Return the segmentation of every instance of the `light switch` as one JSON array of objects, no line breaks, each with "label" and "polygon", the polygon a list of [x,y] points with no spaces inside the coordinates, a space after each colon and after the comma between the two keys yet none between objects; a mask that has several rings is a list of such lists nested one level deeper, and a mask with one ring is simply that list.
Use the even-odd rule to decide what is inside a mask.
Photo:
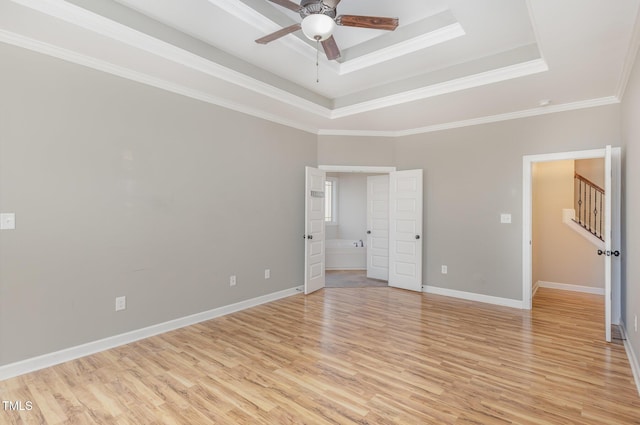
[{"label": "light switch", "polygon": [[15,229],[15,213],[0,213],[0,230],[11,230]]},{"label": "light switch", "polygon": [[500,217],[500,222],[506,224],[512,223],[511,222],[511,214],[506,213],[502,213]]}]

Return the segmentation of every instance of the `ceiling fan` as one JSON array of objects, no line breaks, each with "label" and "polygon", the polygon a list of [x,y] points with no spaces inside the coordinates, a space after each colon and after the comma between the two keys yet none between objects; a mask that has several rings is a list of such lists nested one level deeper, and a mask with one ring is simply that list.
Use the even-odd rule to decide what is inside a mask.
[{"label": "ceiling fan", "polygon": [[298,13],[303,17],[302,22],[289,26],[256,40],[260,44],[266,44],[301,29],[307,38],[321,43],[328,59],[334,60],[340,57],[340,51],[332,34],[337,25],[393,31],[398,27],[398,18],[379,17],[352,15],[337,15],[336,8],[340,0],[301,0],[300,5],[288,0],[267,0]]}]

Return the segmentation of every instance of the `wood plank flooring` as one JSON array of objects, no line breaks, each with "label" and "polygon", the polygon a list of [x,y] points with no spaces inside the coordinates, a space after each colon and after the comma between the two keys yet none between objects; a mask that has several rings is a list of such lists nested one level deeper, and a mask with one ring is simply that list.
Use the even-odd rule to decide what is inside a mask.
[{"label": "wood plank flooring", "polygon": [[298,295],[1,382],[1,399],[34,403],[31,411],[0,411],[0,424],[378,424],[640,424],[640,401],[621,341],[603,343],[602,296],[540,288],[532,312],[388,288],[324,289],[308,296]]}]

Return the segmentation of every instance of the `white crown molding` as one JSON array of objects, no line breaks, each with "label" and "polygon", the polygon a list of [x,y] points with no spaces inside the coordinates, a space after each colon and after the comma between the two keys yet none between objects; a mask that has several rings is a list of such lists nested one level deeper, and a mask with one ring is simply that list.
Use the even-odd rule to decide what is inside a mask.
[{"label": "white crown molding", "polygon": [[77,6],[61,0],[10,0],[16,3],[70,23],[93,32],[142,50],[192,69],[239,86],[326,118],[330,117],[330,109],[308,100],[224,66],[168,43],[155,38]]},{"label": "white crown molding", "polygon": [[583,109],[614,104],[620,103],[618,98],[611,96],[608,97],[548,106],[501,114],[460,121],[401,131],[397,132],[397,137],[438,131],[477,125],[530,117],[555,113]]},{"label": "white crown molding", "polygon": [[[315,103],[226,67],[175,46],[152,37],[94,13],[61,0],[11,0],[16,3],[41,12],[150,53],[173,62],[239,86],[284,103],[296,107],[324,118],[335,119],[426,98],[545,71],[549,68],[543,60],[531,61],[481,73],[392,95],[331,110]],[[254,10],[245,5],[242,9]],[[208,0],[225,2],[221,0]]]},{"label": "white crown molding", "polygon": [[203,312],[187,316],[151,326],[65,349],[5,365],[0,367],[0,381],[83,357],[136,341],[219,317],[298,294],[302,292],[304,287],[300,286],[265,295]]},{"label": "white crown molding", "polygon": [[419,128],[395,131],[350,130],[319,129],[318,135],[333,136],[344,136],[359,137],[363,136],[372,137],[401,137],[466,127],[511,120],[568,111],[608,105],[619,103],[618,99],[614,97],[607,97],[605,98],[588,100],[559,105],[550,106],[525,110],[490,116],[423,127]]},{"label": "white crown molding", "polygon": [[[61,0],[10,0],[16,3],[41,12],[150,53],[173,62],[252,91],[324,118],[335,119],[422,99],[542,72],[548,70],[547,63],[540,59],[517,64],[416,89],[335,109],[330,109],[281,89],[220,65],[207,59],[123,25],[82,8]],[[242,14],[247,13],[247,19],[254,20],[262,16],[240,1],[230,10]],[[208,0],[214,4],[230,7],[227,0]],[[429,41],[428,36],[421,41]],[[458,30],[450,28],[454,32]]]},{"label": "white crown molding", "polygon": [[427,86],[351,105],[333,109],[330,114],[331,119],[341,118],[360,113],[392,106],[472,88],[548,71],[548,66],[543,59],[534,60],[508,66]]},{"label": "white crown molding", "polygon": [[477,118],[466,120],[427,126],[419,128],[395,131],[348,130],[342,130],[322,129],[318,130],[318,135],[329,136],[345,136],[358,137],[362,136],[375,137],[401,137],[427,133],[492,123],[556,113],[589,108],[610,105],[620,103],[620,100],[615,96],[608,97],[548,106]]},{"label": "white crown molding", "polygon": [[358,137],[389,137],[391,138],[398,137],[400,131],[387,131],[365,130],[352,130],[330,129],[321,129],[316,133],[321,136],[335,136]]},{"label": "white crown molding", "polygon": [[427,285],[423,285],[423,292],[430,294],[439,295],[462,299],[479,302],[497,305],[519,309],[523,309],[523,304],[521,300],[517,300],[492,296],[444,288]]},{"label": "white crown molding", "polygon": [[0,41],[30,50],[91,68],[157,88],[232,110],[313,134],[318,134],[318,129],[272,114],[215,96],[142,73],[93,58],[68,50],[0,29]]},{"label": "white crown molding", "polygon": [[423,127],[419,128],[395,131],[347,130],[319,129],[254,108],[211,95],[119,66],[81,54],[4,30],[0,30],[0,41],[23,48],[41,53],[134,81],[232,110],[279,124],[317,135],[327,136],[368,137],[390,137],[394,138],[503,121],[613,104],[621,102],[617,97],[608,97],[564,104],[547,106],[509,113]]},{"label": "white crown molding", "polygon": [[339,64],[338,74],[343,75],[363,69],[424,49],[465,35],[465,31],[459,23],[455,23],[421,35],[403,41],[375,51],[371,53],[348,60]]},{"label": "white crown molding", "polygon": [[[16,3],[31,8],[149,52],[207,74],[324,118],[335,119],[448,93],[546,71],[548,67],[544,60],[539,59],[448,81],[369,101],[332,110],[227,68],[201,57],[112,21],[62,0],[10,0]],[[615,96],[537,108],[411,129],[389,131],[320,129],[261,110],[215,96],[139,72],[11,32],[0,30],[0,40],[15,45],[159,88],[317,135],[384,137],[400,137],[540,115],[619,103],[621,98]],[[228,5],[235,3],[227,0],[208,0],[214,3],[219,1]],[[257,12],[245,5],[249,9],[261,17]]]}]

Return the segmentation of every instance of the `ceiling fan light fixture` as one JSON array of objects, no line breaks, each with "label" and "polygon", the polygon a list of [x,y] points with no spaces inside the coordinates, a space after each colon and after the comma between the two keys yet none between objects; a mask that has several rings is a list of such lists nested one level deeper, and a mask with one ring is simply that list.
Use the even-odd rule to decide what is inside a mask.
[{"label": "ceiling fan light fixture", "polygon": [[305,17],[302,21],[302,30],[306,37],[314,41],[323,41],[330,38],[336,26],[334,19],[324,14],[312,14]]}]

